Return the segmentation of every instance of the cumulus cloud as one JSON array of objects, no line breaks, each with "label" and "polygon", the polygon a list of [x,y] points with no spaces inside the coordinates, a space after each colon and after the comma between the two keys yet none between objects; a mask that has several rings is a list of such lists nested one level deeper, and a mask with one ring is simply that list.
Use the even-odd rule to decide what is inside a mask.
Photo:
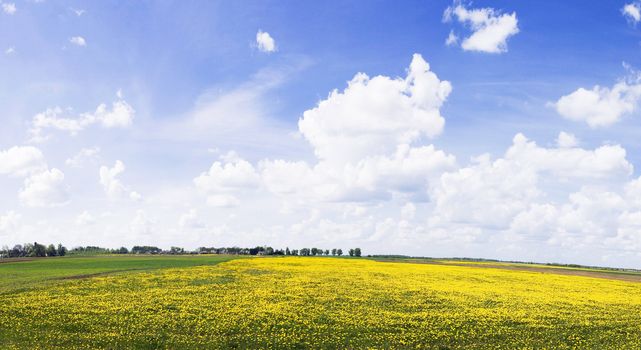
[{"label": "cumulus cloud", "polygon": [[561,131],[558,136],[557,139],[557,144],[559,148],[570,148],[577,147],[579,143],[578,139],[572,134]]},{"label": "cumulus cloud", "polygon": [[118,176],[125,171],[125,166],[123,162],[117,159],[113,167],[103,166],[100,167],[99,174],[100,184],[102,185],[105,192],[110,199],[119,199],[128,197],[133,200],[137,200],[141,199],[141,195],[134,191],[130,191],[127,187],[123,185]]},{"label": "cumulus cloud", "polygon": [[[471,35],[463,39],[461,43],[462,50],[471,51],[476,51],[490,53],[500,53],[507,52],[507,39],[519,32],[517,16],[515,12],[509,14],[498,11],[492,8],[486,8],[470,9],[460,2],[456,2],[453,6],[448,7],[445,11],[443,17],[443,22],[451,22],[454,18],[460,23],[470,28],[472,32]],[[449,45],[455,43],[455,37],[451,31],[446,43]]]},{"label": "cumulus cloud", "polygon": [[[475,164],[442,175],[440,181],[431,189],[430,196],[435,202],[433,223],[439,225],[446,223],[464,224],[483,228],[506,229],[515,218],[522,213],[532,210],[531,206],[543,201],[549,200],[547,190],[562,189],[567,191],[579,184],[588,185],[627,179],[632,173],[633,168],[626,158],[626,151],[618,145],[606,145],[593,150],[587,150],[579,148],[542,148],[518,133],[514,138],[512,146],[508,149],[503,157],[492,161],[488,155],[477,158]],[[522,220],[528,219],[528,214],[523,214]],[[537,208],[538,212],[546,208]]]},{"label": "cumulus cloud", "polygon": [[11,15],[15,14],[17,10],[15,3],[2,3],[2,9],[4,12],[5,13]]},{"label": "cumulus cloud", "polygon": [[440,80],[429,68],[429,64],[417,53],[413,58],[405,78],[392,78],[384,76],[369,77],[362,73],[357,74],[342,92],[335,90],[314,108],[304,112],[299,122],[299,131],[312,147],[318,161],[315,165],[302,161],[264,160],[258,163],[262,183],[269,191],[280,196],[296,197],[300,200],[355,202],[375,200],[388,200],[397,194],[414,196],[418,193],[424,193],[431,178],[435,178],[443,172],[454,168],[456,163],[454,156],[447,154],[431,145],[420,145],[420,141],[437,136],[442,132],[445,121],[439,111],[451,90],[450,82]]},{"label": "cumulus cloud", "polygon": [[58,169],[52,168],[51,170],[47,170],[40,173],[36,173],[25,179],[24,185],[19,194],[19,198],[24,205],[31,207],[49,207],[60,206],[68,203],[69,199],[68,190],[64,183],[64,173]]},{"label": "cumulus cloud", "polygon": [[243,159],[239,158],[234,154],[227,154],[222,157],[222,161],[218,161],[214,162],[208,171],[202,173],[197,177],[193,181],[199,191],[207,195],[207,201],[209,205],[220,207],[230,207],[238,205],[239,201],[233,194],[249,189],[256,188],[259,184],[260,179],[253,165]]},{"label": "cumulus cloud", "polygon": [[637,24],[641,19],[641,3],[637,2],[633,2],[631,3],[625,4],[621,11],[624,16],[629,22],[633,24]]},{"label": "cumulus cloud", "polygon": [[30,129],[31,139],[32,142],[41,142],[47,139],[49,135],[42,135],[46,129],[52,129],[61,131],[65,131],[72,135],[76,135],[81,131],[92,125],[97,124],[105,128],[124,128],[128,127],[132,124],[135,114],[135,110],[124,100],[120,98],[117,101],[113,102],[110,109],[105,103],[99,105],[94,112],[83,113],[79,117],[71,118],[63,116],[68,113],[59,107],[49,108],[43,112],[36,114],[33,118]]},{"label": "cumulus cloud", "polygon": [[45,171],[47,167],[43,154],[38,148],[31,146],[15,146],[5,150],[0,150],[0,175],[5,174],[12,176],[25,176],[37,172]]},{"label": "cumulus cloud", "polygon": [[357,73],[342,92],[335,90],[315,108],[305,111],[298,124],[300,132],[312,146],[317,157],[321,160],[341,163],[364,159],[368,156],[392,153],[399,144],[409,144],[423,137],[435,137],[442,132],[445,122],[439,110],[453,88],[448,81],[442,81],[430,70],[430,66],[419,54],[415,54],[405,79],[382,76],[370,77],[363,73]]},{"label": "cumulus cloud", "polygon": [[231,191],[251,187],[255,187],[258,183],[258,176],[253,166],[248,162],[242,159],[234,159],[232,160],[223,162],[217,161],[213,163],[208,172],[202,174],[194,179],[195,184],[200,188],[206,191],[219,192]]},{"label": "cumulus cloud", "polygon": [[86,40],[81,36],[73,36],[75,37],[71,37],[69,40],[70,43],[76,46],[84,47],[88,44],[86,44]]},{"label": "cumulus cloud", "polygon": [[573,92],[560,98],[554,105],[558,113],[563,117],[567,119],[586,123],[592,128],[606,127],[616,123],[621,120],[624,116],[632,113],[637,109],[639,100],[641,97],[641,84],[636,82],[620,81],[610,88],[597,85],[590,89],[580,88]]},{"label": "cumulus cloud", "polygon": [[277,49],[275,41],[268,32],[264,32],[260,30],[259,30],[256,35],[256,44],[259,50],[263,52],[269,53],[277,51]]}]

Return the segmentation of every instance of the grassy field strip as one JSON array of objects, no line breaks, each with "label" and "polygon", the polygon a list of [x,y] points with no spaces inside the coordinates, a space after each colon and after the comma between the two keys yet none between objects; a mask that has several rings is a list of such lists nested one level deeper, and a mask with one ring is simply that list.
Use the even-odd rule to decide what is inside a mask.
[{"label": "grassy field strip", "polygon": [[37,287],[43,284],[66,279],[95,276],[101,274],[117,273],[166,268],[186,267],[204,265],[211,265],[237,258],[237,256],[205,255],[171,256],[135,256],[105,255],[106,256],[81,257],[42,258],[19,260],[0,264],[0,294],[6,293],[16,289],[21,289]]}]

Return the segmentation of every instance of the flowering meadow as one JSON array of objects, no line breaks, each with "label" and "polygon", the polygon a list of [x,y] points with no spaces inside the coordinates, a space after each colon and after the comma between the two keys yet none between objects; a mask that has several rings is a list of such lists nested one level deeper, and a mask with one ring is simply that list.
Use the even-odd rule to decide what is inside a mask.
[{"label": "flowering meadow", "polygon": [[0,348],[139,349],[265,348],[284,349],[304,348],[485,349],[641,349],[641,283],[556,274],[460,266],[380,262],[365,259],[274,257],[266,258],[237,259],[214,265],[125,272],[71,279],[3,291],[0,296]]}]

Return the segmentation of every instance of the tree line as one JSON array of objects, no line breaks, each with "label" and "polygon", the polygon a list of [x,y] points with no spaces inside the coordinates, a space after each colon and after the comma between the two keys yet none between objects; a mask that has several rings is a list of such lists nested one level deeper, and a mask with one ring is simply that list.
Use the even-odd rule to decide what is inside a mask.
[{"label": "tree line", "polygon": [[[243,255],[272,255],[295,256],[343,256],[343,250],[339,248],[328,249],[314,248],[291,249],[288,247],[284,249],[277,249],[267,246],[258,246],[253,248],[229,247],[222,247],[218,248],[212,247],[200,247],[195,251],[199,254],[220,254]],[[353,248],[348,251],[349,256],[360,257],[361,255],[361,248]]]},{"label": "tree line", "polygon": [[[155,246],[134,246],[130,249],[125,247],[115,248],[105,248],[97,246],[83,246],[75,247],[69,250],[60,244],[56,246],[52,244],[46,246],[35,242],[33,243],[18,244],[11,248],[4,246],[0,251],[0,258],[35,257],[45,257],[73,255],[129,254],[167,254],[171,255],[182,254],[215,254],[238,255],[272,255],[295,256],[343,256],[343,250],[339,248],[328,249],[314,248],[291,249],[288,247],[285,249],[277,249],[267,246],[259,246],[252,248],[230,247],[200,247],[196,250],[190,251],[180,247],[172,246],[168,251]],[[354,257],[361,257],[361,248],[353,248],[348,250],[348,255]]]},{"label": "tree line", "polygon": [[11,248],[4,246],[0,251],[0,257],[4,258],[25,257],[42,257],[63,256],[67,255],[68,249],[60,244],[56,246],[52,244],[46,246],[35,242],[33,243],[18,244]]}]

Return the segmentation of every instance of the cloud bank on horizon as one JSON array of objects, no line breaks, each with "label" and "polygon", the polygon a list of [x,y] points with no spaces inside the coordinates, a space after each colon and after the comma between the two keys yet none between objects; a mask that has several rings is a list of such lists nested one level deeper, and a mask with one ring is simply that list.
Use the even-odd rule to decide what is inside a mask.
[{"label": "cloud bank on horizon", "polygon": [[[467,256],[641,267],[641,185],[637,120],[641,88],[633,57],[620,57],[613,65],[627,62],[622,73],[567,76],[554,67],[534,80],[520,71],[527,65],[541,66],[547,59],[527,50],[537,23],[526,8],[504,9],[458,2],[434,5],[430,15],[416,14],[440,27],[428,51],[415,43],[388,57],[376,45],[365,57],[351,47],[363,44],[380,25],[374,21],[365,38],[340,27],[335,33],[321,24],[314,33],[303,32],[290,13],[274,13],[280,20],[259,25],[277,34],[278,42],[254,22],[230,30],[211,29],[203,8],[193,8],[194,26],[175,25],[159,39],[134,32],[115,41],[101,26],[118,20],[112,16],[95,17],[106,8],[65,9],[60,31],[39,33],[36,38],[7,37],[0,41],[13,51],[3,57],[8,81],[0,82],[0,100],[5,102],[0,152],[0,245],[34,241],[115,246],[138,244],[195,246],[249,245],[342,247],[361,246],[366,252],[434,256]],[[613,25],[634,38],[639,15],[637,2],[611,7]],[[15,30],[35,25],[22,15],[51,5],[44,3],[25,4],[19,10],[3,7]],[[425,42],[425,27],[412,32],[419,44]],[[399,41],[393,38],[380,37],[382,48]],[[245,19],[251,8],[229,12]],[[340,26],[343,12],[328,14]],[[235,22],[231,13],[216,20]],[[131,14],[149,20],[138,8]],[[596,62],[580,72],[593,72]],[[377,57],[385,63],[372,63],[369,57]],[[41,45],[43,37],[56,43]],[[64,49],[70,43],[83,49]]]}]

